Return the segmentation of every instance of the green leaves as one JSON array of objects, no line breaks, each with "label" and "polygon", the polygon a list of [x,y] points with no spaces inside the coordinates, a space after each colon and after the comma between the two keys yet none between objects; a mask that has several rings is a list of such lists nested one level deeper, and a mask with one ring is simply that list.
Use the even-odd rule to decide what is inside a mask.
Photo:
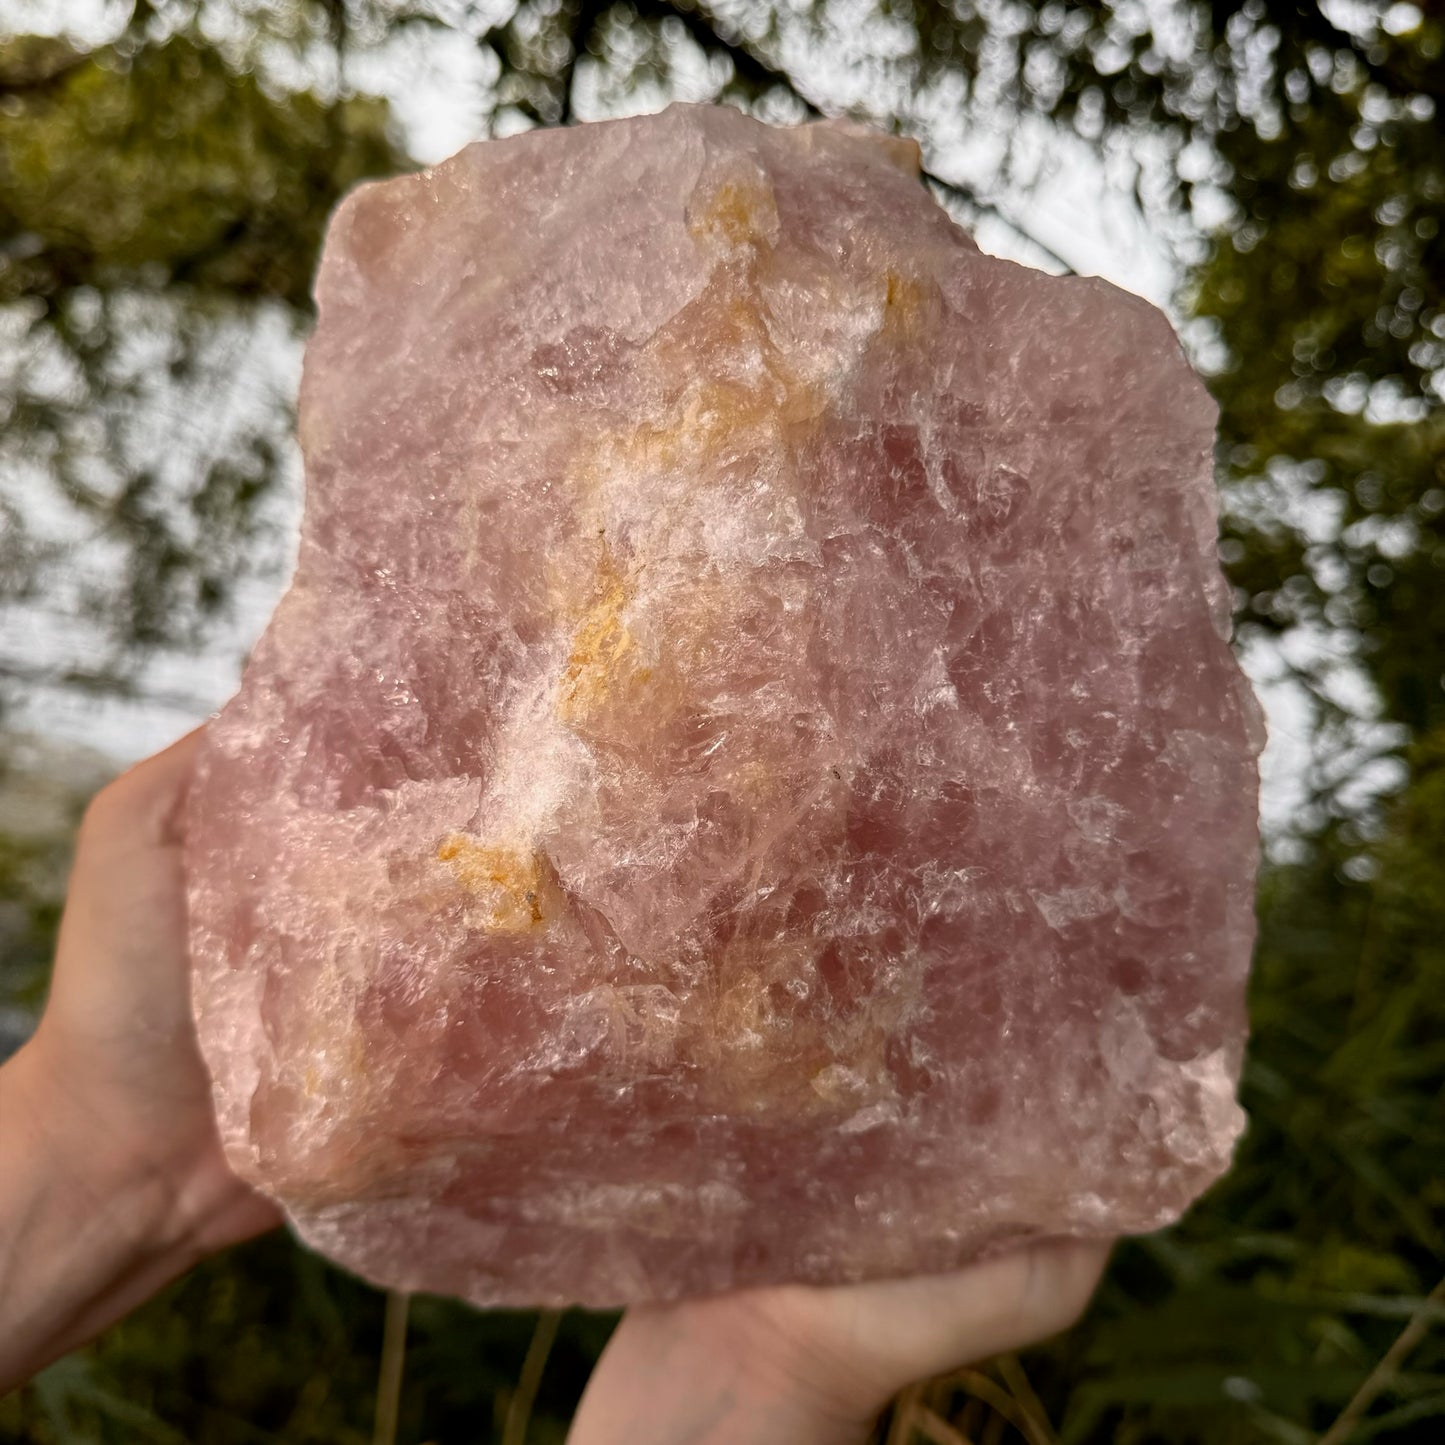
[{"label": "green leaves", "polygon": [[51,296],[77,285],[187,286],[240,299],[266,296],[304,308],[325,221],[336,198],[359,179],[396,169],[398,158],[387,135],[385,107],[370,100],[325,104],[306,92],[270,95],[254,74],[235,73],[214,49],[179,36],[157,46],[105,49],[60,63],[52,56],[47,82],[16,91],[0,140],[0,214],[14,231],[30,238],[27,257],[0,270],[0,297]]},{"label": "green leaves", "polygon": [[[1445,334],[1445,23],[1435,7],[1249,0],[1172,7],[902,0],[878,7],[535,0],[498,9],[292,3],[242,12],[224,55],[187,12],[138,9],[116,42],[84,53],[44,36],[0,39],[0,603],[27,596],[89,630],[37,678],[0,650],[0,692],[39,680],[72,695],[134,688],[137,658],[202,649],[239,583],[280,549],[266,541],[278,493],[294,473],[289,395],[320,236],[335,199],[359,178],[409,166],[378,99],[324,90],[313,62],[283,86],[242,64],[268,42],[321,46],[443,32],[499,67],[482,104],[482,126],[570,119],[588,64],[612,101],[706,73],[730,99],[804,109],[827,69],[790,70],[804,46],[879,37],[869,73],[911,105],[1012,130],[1025,114],[1109,146],[1141,134],[1158,172],[1140,179],[1161,224],[1177,228],[1188,209],[1225,219],[1199,237],[1183,299],[1214,360],[1227,510],[1224,552],[1246,634],[1335,639],[1389,724],[1404,786],[1361,814],[1345,797],[1358,769],[1321,777],[1299,850],[1263,876],[1245,1099],[1252,1121],[1235,1169],[1178,1228],[1121,1248],[1096,1306],[1081,1328],[1025,1363],[1061,1438],[1079,1445],[1301,1445],[1327,1431],[1418,1311],[1425,1331],[1346,1433],[1349,1441],[1435,1442],[1445,1421],[1445,1319],[1425,1298],[1445,1267]],[[382,1311],[376,1295],[278,1236],[213,1262],[0,1410],[0,1442],[187,1441],[195,1445],[360,1445],[368,1439]],[[415,1301],[400,1438],[446,1442],[498,1437],[534,1320]],[[39,1003],[58,909],[63,828],[39,838],[0,813],[0,1009]],[[610,1320],[566,1318],[534,1414],[534,1439],[558,1440]],[[1300,650],[1292,664],[1328,718],[1346,728],[1321,651]],[[975,1438],[995,1439],[978,1399],[953,1409]]]},{"label": "green leaves", "polygon": [[[266,499],[293,471],[290,367],[309,312],[309,287],[327,218],[337,198],[364,176],[394,171],[407,162],[390,139],[386,106],[368,97],[325,101],[306,91],[281,91],[233,67],[215,47],[180,34],[156,45],[128,37],[82,56],[61,42],[22,37],[0,42],[4,113],[0,146],[0,315],[8,308],[7,351],[18,360],[0,372],[0,414],[11,422],[0,440],[0,468],[16,480],[3,503],[0,594],[26,595],[86,625],[73,647],[94,685],[123,691],[140,660],[158,648],[200,646],[240,582],[265,558]],[[63,683],[65,658],[51,673],[19,673],[17,680]],[[66,537],[68,559],[45,541],[58,532]],[[0,657],[0,709],[5,702],[6,658]]]}]

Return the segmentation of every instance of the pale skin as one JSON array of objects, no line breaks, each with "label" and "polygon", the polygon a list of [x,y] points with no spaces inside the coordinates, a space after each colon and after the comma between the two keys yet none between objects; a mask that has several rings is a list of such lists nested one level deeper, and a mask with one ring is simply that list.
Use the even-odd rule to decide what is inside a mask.
[{"label": "pale skin", "polygon": [[[57,952],[51,996],[35,1038],[0,1069],[0,1394],[97,1334],[207,1255],[280,1224],[276,1207],[240,1182],[225,1165],[190,1015],[179,818],[200,734],[194,734],[122,775],[94,800],[82,825]],[[945,1276],[838,1288],[784,1287],[628,1310],[592,1377],[569,1436],[569,1445],[841,1445],[862,1440],[891,1395],[913,1381],[1066,1329],[1084,1308],[1102,1269],[1108,1247],[1094,1242],[1044,1244]]]}]

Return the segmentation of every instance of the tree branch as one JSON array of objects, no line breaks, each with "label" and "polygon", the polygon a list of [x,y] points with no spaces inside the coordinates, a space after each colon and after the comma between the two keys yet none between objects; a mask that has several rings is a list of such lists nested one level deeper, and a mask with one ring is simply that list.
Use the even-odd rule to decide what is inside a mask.
[{"label": "tree branch", "polygon": [[612,0],[582,0],[570,34],[571,54],[559,80],[561,95],[559,123],[563,125],[571,124],[575,121],[574,90],[577,65],[600,19],[611,7]]},{"label": "tree branch", "polygon": [[1029,244],[1041,252],[1067,275],[1083,274],[1062,255],[1008,215],[994,203],[983,200],[971,188],[944,180],[932,172],[925,170],[921,175],[925,183],[980,213],[992,216]]},{"label": "tree branch", "polygon": [[632,7],[642,21],[674,18],[680,21],[690,38],[704,51],[721,51],[729,57],[739,80],[760,94],[773,86],[781,87],[802,104],[811,118],[822,118],[824,112],[801,92],[791,77],[759,56],[740,40],[729,38],[724,26],[690,0],[631,0]]},{"label": "tree branch", "polygon": [[[739,79],[758,93],[773,87],[780,87],[801,104],[811,119],[825,118],[824,110],[802,91],[789,74],[765,60],[739,39],[730,39],[724,27],[692,0],[631,0],[640,20],[674,17],[682,23],[691,39],[704,51],[723,51],[729,58]],[[948,181],[925,168],[921,178],[927,184],[984,215],[991,215],[1069,274],[1078,274],[1077,268],[992,201],[962,183]]]}]

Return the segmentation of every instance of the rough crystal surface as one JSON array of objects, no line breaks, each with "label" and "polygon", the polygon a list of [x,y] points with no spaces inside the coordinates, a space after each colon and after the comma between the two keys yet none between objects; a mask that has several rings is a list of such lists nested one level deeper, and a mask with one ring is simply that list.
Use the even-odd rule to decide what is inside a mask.
[{"label": "rough crystal surface", "polygon": [[909,147],[834,124],[774,130],[727,109],[674,108],[663,115],[480,143],[427,173],[360,188],[334,218],[317,286],[321,320],[306,357],[300,421],[309,492],[298,570],[231,703],[212,724],[191,799],[188,856],[197,1017],[231,1163],[283,1203],[304,1239],[375,1281],[495,1303],[622,1302],[785,1280],[836,1281],[949,1267],[1030,1236],[1145,1231],[1170,1220],[1227,1165],[1236,1134],[1256,833],[1257,708],[1227,646],[1228,599],[1216,562],[1212,405],[1158,311],[1096,279],[1055,279],[980,253],[918,184]]}]

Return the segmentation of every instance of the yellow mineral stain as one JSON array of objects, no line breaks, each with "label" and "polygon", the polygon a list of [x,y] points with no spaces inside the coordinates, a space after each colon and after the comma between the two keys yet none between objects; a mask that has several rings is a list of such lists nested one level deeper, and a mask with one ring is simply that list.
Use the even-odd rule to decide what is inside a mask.
[{"label": "yellow mineral stain", "polygon": [[685,464],[699,462],[720,452],[730,441],[737,442],[771,419],[773,409],[763,404],[756,393],[728,383],[708,381],[689,391],[677,415],[665,423],[639,428],[634,441],[635,455],[624,460],[659,470],[670,470]]},{"label": "yellow mineral stain", "polygon": [[575,632],[559,688],[557,710],[560,721],[572,727],[586,722],[624,681],[642,681],[651,670],[635,666],[636,644],[622,617],[633,590],[615,563],[604,541],[594,580],[594,601],[586,610]]},{"label": "yellow mineral stain", "polygon": [[[755,454],[771,459],[786,455],[827,410],[830,387],[824,378],[809,371],[807,359],[786,353],[775,341],[754,285],[733,279],[710,286],[686,311],[686,323],[659,335],[651,344],[650,364],[660,378],[685,379],[671,391],[656,419],[599,434],[573,458],[568,476],[584,514],[603,517],[604,498],[621,485],[629,494],[639,489],[643,477],[665,477],[672,488],[685,479],[688,490],[706,491],[728,466]],[[607,588],[598,589],[599,607],[606,607]]]},{"label": "yellow mineral stain", "polygon": [[711,1110],[759,1115],[778,1114],[793,1119],[846,1114],[897,1098],[896,1086],[886,1063],[889,1040],[903,1030],[906,1009],[901,999],[874,997],[841,1016],[810,1001],[787,998],[789,980],[807,976],[805,951],[761,941],[751,946],[729,946],[717,957],[715,988],[698,992],[684,1015],[679,1055],[698,1070],[701,1104]]},{"label": "yellow mineral stain", "polygon": [[436,852],[437,860],[448,865],[457,882],[486,902],[483,927],[495,932],[525,932],[544,923],[543,899],[547,886],[541,862],[536,853],[508,847],[483,844],[455,832],[440,842]]},{"label": "yellow mineral stain", "polygon": [[908,335],[916,332],[925,315],[927,296],[926,288],[914,279],[891,269],[885,273],[884,282],[885,294],[884,301],[883,330],[885,334]]},{"label": "yellow mineral stain", "polygon": [[733,459],[762,449],[775,455],[790,429],[808,426],[821,417],[827,401],[821,390],[782,373],[770,348],[757,347],[766,371],[761,384],[745,385],[737,381],[709,379],[695,382],[678,400],[665,420],[640,426],[626,436],[606,437],[585,464],[581,474],[602,478],[646,472],[686,472],[705,484],[716,469]]},{"label": "yellow mineral stain", "polygon": [[745,175],[724,180],[708,193],[688,216],[688,230],[695,240],[738,246],[767,241],[777,232],[778,216],[772,188],[762,175]]}]

